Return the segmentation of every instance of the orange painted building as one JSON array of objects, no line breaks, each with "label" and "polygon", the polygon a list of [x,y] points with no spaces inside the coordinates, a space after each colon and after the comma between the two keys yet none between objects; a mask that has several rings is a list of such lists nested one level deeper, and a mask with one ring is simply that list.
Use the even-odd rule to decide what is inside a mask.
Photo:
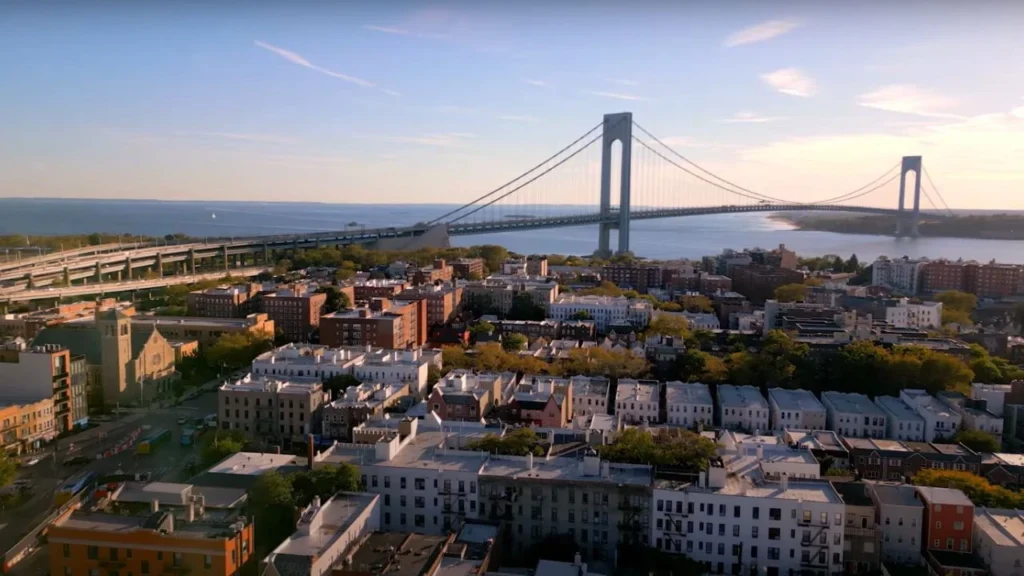
[{"label": "orange painted building", "polygon": [[926,550],[948,551],[962,553],[972,553],[973,533],[974,505],[960,490],[956,489],[918,486],[917,492],[920,499],[924,504],[924,526],[923,543]]},{"label": "orange painted building", "polygon": [[188,574],[194,576],[228,576],[238,574],[254,550],[252,521],[212,521],[202,520],[188,522],[165,511],[157,511],[143,517],[78,511],[60,523],[50,526],[47,535],[50,558],[50,574],[60,576],[152,576]]}]

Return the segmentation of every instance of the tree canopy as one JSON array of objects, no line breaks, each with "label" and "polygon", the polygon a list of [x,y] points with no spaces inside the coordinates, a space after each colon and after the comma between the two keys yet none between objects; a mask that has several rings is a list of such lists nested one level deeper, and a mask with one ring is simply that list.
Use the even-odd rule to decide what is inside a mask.
[{"label": "tree canopy", "polygon": [[464,445],[464,449],[486,452],[493,454],[523,456],[530,454],[537,456],[544,456],[545,452],[540,439],[532,428],[523,427],[513,430],[500,437],[495,434],[487,434],[483,438],[472,441]]},{"label": "tree canopy", "polygon": [[317,292],[327,294],[324,306],[324,313],[331,313],[350,308],[351,302],[347,294],[341,291],[337,286],[330,285],[318,287]]},{"label": "tree canopy", "polygon": [[787,303],[794,302],[803,301],[806,295],[807,285],[794,283],[781,286],[775,289],[774,294],[775,301]]},{"label": "tree canopy", "polygon": [[689,324],[686,319],[682,316],[671,314],[657,314],[647,327],[646,334],[651,335],[657,335],[670,336],[682,339],[689,335]]},{"label": "tree canopy", "polygon": [[942,320],[943,324],[947,324],[954,323],[962,325],[970,325],[972,322],[970,317],[977,305],[977,297],[972,294],[960,291],[952,290],[939,293],[934,297],[935,301],[941,302],[943,305]]},{"label": "tree canopy", "polygon": [[509,352],[515,352],[524,349],[528,343],[526,336],[516,333],[507,333],[502,336],[501,344],[504,351]]},{"label": "tree canopy", "polygon": [[1001,448],[1001,443],[997,437],[984,431],[967,429],[962,429],[955,435],[955,441],[976,452],[987,453],[998,452]]},{"label": "tree canopy", "polygon": [[1024,494],[1017,492],[992,484],[985,479],[970,472],[932,469],[923,469],[912,478],[913,485],[952,488],[961,490],[977,506],[1018,509],[1024,507]]},{"label": "tree canopy", "polygon": [[619,434],[614,443],[599,447],[598,452],[602,458],[614,462],[676,467],[694,471],[707,469],[709,459],[716,455],[716,447],[714,442],[693,432],[679,429],[664,429],[655,434],[639,428],[630,428]]},{"label": "tree canopy", "polygon": [[271,339],[259,337],[250,333],[228,333],[219,337],[217,341],[206,349],[205,356],[211,365],[218,366],[222,365],[228,368],[240,368],[250,364],[255,357],[273,348],[273,343]]},{"label": "tree canopy", "polygon": [[243,451],[246,441],[244,436],[239,430],[225,430],[213,429],[206,432],[199,438],[200,456],[200,466],[205,469],[223,460],[230,455]]}]

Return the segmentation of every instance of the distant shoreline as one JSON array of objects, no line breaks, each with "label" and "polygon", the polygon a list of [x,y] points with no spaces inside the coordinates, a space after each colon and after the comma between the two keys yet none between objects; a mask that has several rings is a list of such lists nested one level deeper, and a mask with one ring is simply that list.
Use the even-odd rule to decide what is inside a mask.
[{"label": "distant shoreline", "polygon": [[[974,215],[945,219],[929,219],[923,214],[919,226],[920,235],[930,237],[961,238],[991,240],[1024,240],[1024,215],[1014,214],[993,214],[991,215]],[[844,234],[893,236],[897,226],[896,216],[880,215],[829,214],[808,213],[772,213],[767,216],[774,221],[783,222],[792,226],[798,231],[814,231]]]}]

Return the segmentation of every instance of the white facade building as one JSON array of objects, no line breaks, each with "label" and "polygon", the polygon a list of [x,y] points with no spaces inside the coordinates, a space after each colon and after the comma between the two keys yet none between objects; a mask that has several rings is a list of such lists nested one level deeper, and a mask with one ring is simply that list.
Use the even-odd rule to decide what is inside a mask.
[{"label": "white facade building", "polygon": [[866,396],[858,393],[845,393],[833,391],[827,391],[821,393],[821,401],[826,409],[828,429],[833,431],[842,436],[877,438],[885,438],[887,433],[886,414]]},{"label": "white facade building", "polygon": [[666,406],[667,424],[689,428],[695,426],[699,423],[705,425],[712,425],[714,411],[713,400],[707,385],[702,383],[684,383],[676,381],[666,383]]},{"label": "white facade building", "polygon": [[928,394],[925,390],[915,389],[905,389],[900,392],[900,399],[917,412],[924,421],[924,442],[932,442],[939,438],[950,438],[959,430],[962,419],[961,415],[944,403]]},{"label": "white facade building", "polygon": [[790,428],[813,430],[826,430],[826,409],[810,390],[794,389],[771,388],[768,392],[773,426],[776,431],[780,431]]},{"label": "white facade building", "polygon": [[292,381],[265,376],[254,376],[250,374],[237,381],[223,384],[218,390],[218,421],[222,430],[239,430],[251,437],[280,438],[302,440],[306,435],[319,432],[321,412],[326,398],[321,383],[316,381]]},{"label": "white facade building", "polygon": [[650,303],[644,300],[604,296],[575,296],[571,294],[561,296],[550,305],[549,317],[554,320],[563,321],[572,319],[574,315],[580,312],[587,312],[595,323],[595,327],[598,332],[606,332],[609,325],[620,324],[629,324],[638,329],[645,328],[650,322],[652,311],[652,307]]},{"label": "white facade building", "polygon": [[920,565],[922,560],[921,554],[924,505],[917,496],[913,486],[898,483],[872,482],[868,484],[869,494],[878,511],[878,528],[881,533],[881,553],[883,561],[903,565]]},{"label": "white facade building", "polygon": [[660,416],[660,383],[649,381],[640,381],[625,378],[619,380],[616,391],[615,415],[620,416],[623,422],[629,424],[658,423]]},{"label": "white facade building", "polygon": [[768,403],[757,388],[752,386],[723,385],[716,387],[719,401],[717,418],[720,426],[727,429],[752,431],[769,429],[770,407]]},{"label": "white facade building", "polygon": [[975,509],[973,537],[974,552],[988,568],[992,576],[1018,576],[1024,572],[1024,513],[1020,510],[985,508]]},{"label": "white facade building", "polygon": [[888,286],[902,293],[909,295],[916,294],[919,288],[921,270],[928,260],[911,260],[905,257],[891,260],[885,257],[879,257],[872,265],[872,285]]},{"label": "white facade building", "polygon": [[935,328],[943,325],[941,320],[943,307],[942,302],[928,302],[912,303],[906,298],[901,298],[885,308],[885,320],[898,328],[913,328],[922,329]]},{"label": "white facade building", "polygon": [[1003,435],[1004,423],[1002,416],[994,414],[987,410],[983,410],[969,407],[958,409],[962,418],[963,427],[966,429],[977,430],[994,435],[998,438]]},{"label": "white facade building", "polygon": [[719,319],[714,313],[700,313],[682,312],[681,314],[687,321],[691,329],[696,330],[700,329],[709,330],[717,330],[721,328]]},{"label": "white facade building", "polygon": [[420,398],[424,397],[427,387],[428,373],[433,357],[425,354],[420,349],[408,350],[373,349],[364,354],[362,360],[353,367],[353,376],[362,381],[389,383],[404,383],[409,385],[411,393]]},{"label": "white facade building", "polygon": [[924,432],[925,420],[912,408],[899,398],[888,396],[879,396],[874,399],[874,403],[886,414],[886,437],[895,440],[920,442],[924,440]]},{"label": "white facade building", "polygon": [[[694,560],[709,563],[711,573],[730,574],[755,565],[777,574],[799,573],[807,569],[817,570],[824,574],[838,575],[843,573],[845,503],[828,482],[795,479],[795,474],[767,474],[758,458],[771,452],[792,449],[742,443],[738,446],[721,448],[723,465],[713,465],[696,483],[656,480],[652,496],[653,504],[650,544],[668,553],[682,553]],[[817,472],[816,462],[808,469]]]},{"label": "white facade building", "polygon": [[971,388],[970,397],[975,400],[985,400],[987,403],[987,410],[996,415],[1002,416],[1004,412],[1005,397],[1011,390],[1011,384],[1000,384],[972,383]]},{"label": "white facade building", "polygon": [[573,419],[578,417],[582,418],[592,416],[596,414],[607,415],[610,387],[610,382],[607,378],[601,377],[574,376],[570,378],[573,398]]}]

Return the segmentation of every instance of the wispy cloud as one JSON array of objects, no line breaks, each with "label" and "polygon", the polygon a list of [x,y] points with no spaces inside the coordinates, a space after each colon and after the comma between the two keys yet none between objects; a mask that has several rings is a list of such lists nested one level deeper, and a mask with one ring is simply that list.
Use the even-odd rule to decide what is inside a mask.
[{"label": "wispy cloud", "polygon": [[452,133],[441,133],[401,136],[388,136],[383,139],[393,142],[398,143],[414,144],[434,147],[447,148],[460,148],[466,146],[466,140],[475,138],[475,134],[454,132]]},{"label": "wispy cloud", "polygon": [[402,95],[397,91],[389,89],[383,89],[382,91],[386,94],[388,95],[397,97]]},{"label": "wispy cloud", "polygon": [[628,79],[614,78],[607,78],[606,80],[611,83],[623,86],[637,86],[640,84],[636,81]]},{"label": "wispy cloud", "polygon": [[596,96],[620,100],[631,101],[646,101],[648,98],[641,96],[629,94],[603,91],[587,91],[587,93]]},{"label": "wispy cloud", "polygon": [[1011,115],[1017,118],[1024,119],[1024,105],[1011,109]]},{"label": "wispy cloud", "polygon": [[538,122],[540,119],[536,117],[528,115],[499,115],[497,118],[500,120],[515,122],[520,122],[527,123]]},{"label": "wispy cloud", "polygon": [[410,31],[402,28],[388,26],[372,25],[364,25],[363,28],[370,31],[396,35],[411,35]]},{"label": "wispy cloud", "polygon": [[876,90],[859,96],[858,101],[861,106],[893,112],[936,118],[962,118],[961,116],[947,112],[959,103],[956,99],[938,94],[923,88],[908,84],[896,84],[881,87]]},{"label": "wispy cloud", "polygon": [[222,139],[240,141],[265,143],[288,144],[295,144],[296,138],[266,134],[242,133],[207,131],[179,131],[174,133],[176,136],[185,137],[205,138]]},{"label": "wispy cloud", "polygon": [[724,45],[730,48],[769,40],[785,34],[799,27],[800,23],[794,20],[770,20],[753,26],[743,29],[728,36],[724,41]]},{"label": "wispy cloud", "polygon": [[815,81],[796,68],[785,68],[761,75],[761,79],[769,86],[781,93],[794,96],[803,97],[809,97],[814,96],[817,92],[817,86]]},{"label": "wispy cloud", "polygon": [[363,87],[374,87],[373,83],[360,78],[336,72],[312,63],[304,57],[294,52],[260,41],[255,41],[254,44],[259,47],[274,53],[292,63],[326,75],[332,77]]},{"label": "wispy cloud", "polygon": [[762,116],[752,112],[743,111],[735,113],[732,117],[721,120],[721,122],[730,123],[764,123],[773,122],[780,119],[779,117],[772,117]]},{"label": "wispy cloud", "polygon": [[548,86],[548,82],[542,80],[534,79],[523,79],[522,81],[527,84],[540,87],[544,87]]}]

